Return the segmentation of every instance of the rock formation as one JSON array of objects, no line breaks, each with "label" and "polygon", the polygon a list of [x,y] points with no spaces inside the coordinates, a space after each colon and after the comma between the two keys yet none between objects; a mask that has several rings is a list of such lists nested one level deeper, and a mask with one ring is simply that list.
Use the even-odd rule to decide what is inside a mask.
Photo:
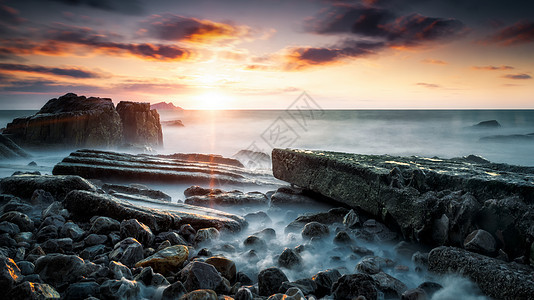
[{"label": "rock formation", "polygon": [[498,242],[497,246],[513,257],[523,256],[528,259],[534,235],[534,168],[491,163],[479,158],[444,159],[413,157],[397,157],[385,155],[362,155],[330,152],[281,149],[273,149],[273,174],[277,178],[314,191],[357,209],[362,210],[401,232],[406,239],[414,240],[432,245],[452,245],[461,246],[467,236],[475,229],[483,229],[490,233]]},{"label": "rock formation", "polygon": [[3,133],[20,145],[33,147],[54,146],[83,147],[114,147],[126,144],[140,146],[162,146],[162,133],[158,113],[154,110],[150,110],[149,103],[120,102],[116,110],[111,99],[105,98],[78,96],[72,93],[68,93],[58,98],[51,99],[33,116],[15,119],[7,125]]},{"label": "rock formation", "polygon": [[10,139],[4,135],[0,134],[0,159],[13,158],[26,158],[31,156],[27,153],[16,144]]},{"label": "rock formation", "polygon": [[180,107],[176,106],[171,102],[160,102],[151,105],[151,109],[162,110],[174,110],[181,111],[184,110]]}]

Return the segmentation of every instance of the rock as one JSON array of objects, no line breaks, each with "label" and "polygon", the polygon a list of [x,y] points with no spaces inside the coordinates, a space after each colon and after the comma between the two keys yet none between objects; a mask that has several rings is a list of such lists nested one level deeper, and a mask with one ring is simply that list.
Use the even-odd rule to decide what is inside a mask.
[{"label": "rock", "polygon": [[339,231],[334,238],[334,243],[341,244],[349,244],[353,241],[347,232],[342,230],[343,231]]},{"label": "rock", "polygon": [[166,240],[169,241],[170,245],[187,245],[187,241],[183,240],[185,239],[177,233],[172,231],[168,231],[166,232],[162,232],[157,235],[155,239],[155,243],[160,243]]},{"label": "rock", "polygon": [[156,110],[172,110],[183,111],[183,108],[174,105],[174,103],[170,102],[157,102],[159,103],[151,104],[150,107],[151,109]]},{"label": "rock", "polygon": [[163,121],[160,123],[164,126],[180,127],[184,127],[185,126],[182,121],[183,120],[172,120],[170,121]]},{"label": "rock", "polygon": [[225,278],[229,280],[230,282],[234,282],[237,272],[235,263],[231,260],[227,258],[220,256],[214,256],[209,258],[204,262],[206,263],[214,266],[217,271]]},{"label": "rock", "polygon": [[431,297],[438,291],[444,287],[439,284],[434,282],[431,282],[427,281],[422,283],[417,287],[422,290],[430,297]]},{"label": "rock", "polygon": [[377,288],[384,294],[385,298],[400,298],[407,289],[407,287],[404,283],[388,274],[382,272],[377,273],[371,276],[375,282]]},{"label": "rock", "polygon": [[10,211],[0,216],[0,222],[6,221],[17,225],[21,231],[33,231],[34,227],[34,223],[26,214],[15,211]]},{"label": "rock", "polygon": [[219,189],[205,188],[198,186],[191,186],[184,191],[184,194],[186,198],[193,196],[202,196],[211,194],[214,195],[222,193],[224,193],[223,191]]},{"label": "rock", "polygon": [[47,284],[32,282],[25,281],[14,288],[6,295],[7,299],[16,300],[39,300],[44,299],[48,300],[57,299],[61,299],[60,295],[54,288]]},{"label": "rock", "polygon": [[86,282],[79,282],[69,285],[65,293],[65,299],[85,299],[91,296],[96,297],[94,296],[99,296],[100,292],[100,286],[97,282],[91,281]]},{"label": "rock", "polygon": [[62,200],[69,191],[76,190],[96,191],[96,187],[88,181],[78,176],[73,176],[69,175],[65,176],[39,175],[17,175],[0,179],[0,190],[4,193],[11,194],[24,199],[30,199],[33,195],[35,190],[41,189],[50,193],[56,200]]},{"label": "rock", "polygon": [[148,198],[158,200],[170,202],[173,199],[169,195],[161,191],[157,190],[153,190],[145,186],[133,184],[127,185],[129,186],[114,184],[102,184],[102,189],[108,193],[121,193],[131,195],[138,195],[148,197]]},{"label": "rock", "polygon": [[287,291],[292,288],[296,288],[300,290],[304,295],[316,294],[317,286],[317,285],[314,280],[307,278],[303,279],[302,279],[291,282],[284,282],[281,287],[279,291],[287,294]]},{"label": "rock", "polygon": [[161,300],[170,300],[179,299],[188,292],[180,281],[177,281],[167,287],[163,290]]},{"label": "rock", "polygon": [[20,199],[15,197],[15,198],[11,199],[9,202],[2,206],[2,211],[5,213],[11,211],[15,211],[23,213],[28,213],[32,211],[33,207]]},{"label": "rock", "polygon": [[244,287],[240,287],[234,297],[235,300],[253,300],[254,298],[254,297],[250,289]]},{"label": "rock", "polygon": [[104,299],[138,299],[141,292],[140,284],[135,281],[131,281],[125,278],[120,279],[122,280],[108,280],[102,283],[99,291]]},{"label": "rock", "polygon": [[249,213],[244,216],[245,220],[250,223],[258,223],[261,225],[266,226],[272,224],[272,220],[271,219],[266,213],[262,211],[257,211],[259,212]]},{"label": "rock", "polygon": [[267,250],[267,245],[265,241],[262,239],[254,235],[250,235],[244,240],[243,245],[248,249],[253,249],[257,251],[264,251],[266,248]]},{"label": "rock", "polygon": [[73,147],[87,146],[91,147],[100,146],[108,147],[117,145],[122,139],[122,129],[120,117],[115,109],[111,99],[79,96],[69,93],[63,96],[49,100],[35,115],[28,117],[15,119],[7,125],[4,134],[10,134],[15,141],[22,145],[38,146],[47,145],[67,145]]},{"label": "rock", "polygon": [[212,290],[208,289],[200,289],[188,293],[184,295],[179,299],[181,300],[218,300],[217,294]]},{"label": "rock", "polygon": [[54,196],[49,192],[46,191],[42,189],[36,189],[33,193],[30,200],[33,205],[44,204],[50,204],[54,202],[55,200]]},{"label": "rock", "polygon": [[126,266],[131,267],[139,261],[143,259],[143,247],[139,242],[132,238],[126,238],[120,242],[115,245],[114,249],[110,252],[109,257],[110,260],[120,262]]},{"label": "rock", "polygon": [[170,284],[169,283],[164,276],[158,273],[154,273],[153,269],[150,267],[144,267],[141,272],[134,277],[135,281],[143,283],[146,286],[167,286]]},{"label": "rock", "polygon": [[112,218],[99,216],[99,217],[94,218],[91,223],[91,227],[89,231],[95,234],[108,234],[113,231],[119,231],[120,229],[120,222]]},{"label": "rock", "polygon": [[27,158],[31,156],[10,139],[10,138],[3,134],[0,134],[0,159],[24,158]]},{"label": "rock", "polygon": [[202,206],[207,207],[213,207],[213,205],[219,205],[223,206],[232,205],[265,205],[268,203],[268,199],[263,193],[257,192],[251,192],[245,193],[235,190],[237,191],[233,191],[211,194],[186,197],[185,202],[186,204]]},{"label": "rock", "polygon": [[35,262],[35,273],[39,274],[43,281],[56,287],[65,284],[73,283],[79,280],[82,276],[86,275],[85,261],[78,256],[74,255],[54,254],[49,254],[38,258]]},{"label": "rock", "polygon": [[134,238],[146,246],[149,246],[153,244],[155,237],[150,228],[142,223],[135,219],[128,219],[130,220],[125,220],[121,222],[120,226],[120,230],[121,238],[132,237]]},{"label": "rock", "polygon": [[396,264],[391,260],[389,259],[376,256],[372,256],[370,257],[366,257],[361,260],[356,266],[357,271],[371,275],[379,273],[382,269],[383,268],[388,267],[392,267]]},{"label": "rock", "polygon": [[88,246],[95,246],[93,245],[103,244],[107,241],[108,237],[106,235],[102,235],[91,233],[93,234],[89,234],[84,240],[85,245]]},{"label": "rock", "polygon": [[84,259],[94,260],[97,256],[106,253],[108,249],[104,245],[100,244],[92,246],[91,246],[84,249],[80,254],[80,256]]},{"label": "rock", "polygon": [[253,234],[253,235],[258,237],[264,240],[269,241],[275,239],[276,239],[276,232],[274,229],[270,228],[266,228],[262,230]]},{"label": "rock", "polygon": [[282,267],[290,269],[294,268],[298,268],[302,266],[302,259],[298,253],[297,253],[293,250],[289,248],[285,248],[281,255],[279,256],[278,260],[278,264]]},{"label": "rock", "polygon": [[316,295],[319,299],[332,293],[331,288],[334,283],[341,277],[341,273],[335,269],[330,269],[323,271],[319,272],[312,277],[312,280],[317,284]]},{"label": "rock", "polygon": [[464,248],[468,250],[486,255],[490,255],[496,252],[496,242],[492,235],[486,231],[481,229],[479,229],[470,233],[466,238],[464,242]]},{"label": "rock", "polygon": [[444,245],[448,241],[449,225],[449,219],[446,214],[442,214],[442,215],[439,219],[435,219],[433,223],[432,239],[435,243],[437,245]]},{"label": "rock", "polygon": [[[278,188],[276,192],[271,196],[271,205],[296,204],[313,204],[317,203],[317,200],[313,198],[310,192],[306,190],[299,188],[288,186],[284,187]],[[272,165],[269,159],[269,167]]]},{"label": "rock", "polygon": [[354,299],[358,297],[358,296],[362,296],[366,299],[377,299],[378,293],[375,283],[371,276],[364,274],[351,274],[349,275],[344,275],[335,282],[332,287],[332,292],[334,296],[334,299]]},{"label": "rock", "polygon": [[26,276],[34,273],[34,268],[35,268],[34,264],[28,261],[19,261],[17,264],[20,270],[22,275]]},{"label": "rock", "polygon": [[114,261],[110,261],[109,265],[108,266],[110,271],[113,275],[113,278],[119,280],[123,278],[125,278],[129,280],[133,279],[131,271],[128,267],[123,264],[119,262]]},{"label": "rock", "polygon": [[429,253],[422,253],[419,251],[418,251],[413,254],[411,259],[413,263],[417,266],[425,268],[429,267],[428,266],[428,259]]},{"label": "rock", "polygon": [[120,117],[122,124],[124,143],[135,144],[133,145],[163,146],[163,136],[158,111],[149,109],[151,104],[126,101],[122,101],[117,105],[116,110]]},{"label": "rock", "polygon": [[175,245],[164,249],[159,251],[143,260],[139,261],[134,265],[137,267],[151,267],[158,273],[165,274],[176,273],[188,258],[189,254],[188,247],[181,245]]},{"label": "rock", "polygon": [[12,236],[13,236],[19,233],[20,231],[19,227],[15,224],[7,221],[3,221],[1,222],[0,223],[0,234],[6,233]]},{"label": "rock", "polygon": [[300,216],[288,225],[288,227],[300,228],[298,230],[303,227],[307,224],[311,222],[317,222],[323,224],[327,224],[342,223],[345,215],[349,212],[347,209],[339,207],[340,208],[333,208],[326,212],[319,213],[313,214],[307,214]]},{"label": "rock", "polygon": [[521,134],[499,135],[493,135],[481,137],[479,140],[480,142],[507,143],[516,143],[533,142],[534,140],[534,133],[531,133],[527,134]]},{"label": "rock", "polygon": [[60,215],[53,215],[46,217],[41,223],[40,228],[50,225],[53,225],[59,229],[61,227],[65,224],[65,218]]},{"label": "rock", "polygon": [[329,235],[329,231],[328,226],[325,225],[317,222],[308,222],[304,227],[301,233],[302,237],[306,239],[310,239],[315,237],[317,238],[321,238]]},{"label": "rock", "polygon": [[258,275],[258,290],[260,296],[269,296],[277,293],[284,282],[288,280],[286,276],[280,269],[273,267],[262,270]]},{"label": "rock", "polygon": [[361,222],[358,214],[352,209],[344,216],[343,220],[343,224],[349,228],[353,229],[362,225],[362,222]]},{"label": "rock", "polygon": [[66,215],[62,213],[65,212],[66,212],[61,202],[55,201],[54,201],[46,208],[41,212],[41,218],[44,219],[50,216],[55,215],[61,215],[64,217],[66,217]]},{"label": "rock", "polygon": [[424,290],[423,290],[419,288],[415,288],[415,289],[406,290],[401,296],[401,300],[426,300],[430,299]]},{"label": "rock", "polygon": [[218,239],[220,235],[219,231],[215,228],[212,227],[208,228],[204,228],[197,231],[195,236],[194,239],[194,243],[196,244],[207,243],[211,243],[211,241]]},{"label": "rock", "polygon": [[190,224],[194,227],[201,228],[212,227],[234,231],[238,231],[247,224],[244,219],[238,216],[210,209],[182,204],[170,203],[161,203],[157,210],[140,204],[135,204],[111,196],[83,191],[73,191],[66,196],[64,202],[65,206],[74,216],[84,220],[96,215],[109,217],[120,220],[127,219],[135,219],[148,226],[151,230],[156,232],[179,228],[184,224]]},{"label": "rock", "polygon": [[507,263],[500,260],[474,253],[458,248],[441,246],[432,250],[429,255],[429,270],[438,273],[448,273],[452,272],[467,277],[477,284],[483,293],[491,297],[498,299],[526,299],[530,297],[534,294],[534,280],[532,276],[534,268],[529,266],[512,263]]},{"label": "rock", "polygon": [[45,242],[41,244],[42,249],[46,252],[49,253],[59,252],[64,253],[64,251],[71,251],[73,247],[73,243],[72,239],[68,238],[62,238],[58,239],[49,239],[45,241]]},{"label": "rock", "polygon": [[16,263],[11,258],[1,257],[0,255],[0,288],[4,293],[9,291],[22,280],[22,275],[20,270]]},{"label": "rock", "polygon": [[187,291],[192,291],[200,289],[207,289],[214,290],[221,284],[223,280],[221,276],[214,266],[203,262],[197,261],[192,261],[181,270],[178,275],[180,279],[183,283]]},{"label": "rock", "polygon": [[37,242],[41,243],[47,240],[52,239],[56,239],[58,236],[58,228],[54,225],[48,225],[43,227],[37,232],[36,237]]},{"label": "rock", "polygon": [[[275,177],[312,190],[356,209],[360,209],[388,225],[399,230],[404,238],[432,245],[436,243],[432,236],[432,232],[444,232],[443,228],[434,230],[433,220],[440,219],[444,213],[449,220],[448,243],[460,246],[467,235],[476,228],[483,229],[496,236],[496,233],[483,223],[477,223],[484,220],[476,218],[484,201],[517,196],[526,207],[531,207],[534,200],[534,172],[532,168],[485,162],[476,162],[465,158],[445,159],[429,159],[417,157],[399,157],[384,155],[364,155],[317,151],[273,149],[273,173]],[[511,250],[515,256],[520,256],[525,251],[528,235],[525,221],[533,216],[526,218],[517,218],[518,222],[512,222],[510,232],[517,232],[514,236],[518,247],[506,247],[507,252]],[[392,185],[391,169],[398,168],[406,184],[400,187]],[[447,225],[442,222],[435,225]]]},{"label": "rock", "polygon": [[482,121],[472,126],[471,128],[480,129],[498,128],[502,127],[500,123],[496,120],[488,120],[486,121]]},{"label": "rock", "polygon": [[159,182],[208,185],[213,183],[222,184],[274,184],[278,182],[267,172],[256,172],[246,169],[236,160],[214,155],[192,154],[155,155],[138,154],[138,155],[95,150],[77,150],[54,166],[52,173],[56,175],[77,175],[87,178],[135,182],[139,183],[146,182]]}]

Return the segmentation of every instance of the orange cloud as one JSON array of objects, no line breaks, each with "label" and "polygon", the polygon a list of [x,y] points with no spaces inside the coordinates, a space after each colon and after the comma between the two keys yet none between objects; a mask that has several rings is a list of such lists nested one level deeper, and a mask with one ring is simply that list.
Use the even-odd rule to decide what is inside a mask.
[{"label": "orange cloud", "polygon": [[530,21],[520,21],[501,30],[481,41],[483,43],[489,43],[498,44],[504,46],[510,46],[522,44],[530,43],[534,42],[534,22]]},{"label": "orange cloud", "polygon": [[448,63],[448,62],[440,60],[432,59],[425,59],[421,61],[424,63],[430,64],[443,65],[447,65]]}]

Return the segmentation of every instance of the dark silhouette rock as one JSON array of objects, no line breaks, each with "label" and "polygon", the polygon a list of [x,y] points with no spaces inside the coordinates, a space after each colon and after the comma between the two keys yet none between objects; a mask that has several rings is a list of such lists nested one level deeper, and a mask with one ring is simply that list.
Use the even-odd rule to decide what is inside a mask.
[{"label": "dark silhouette rock", "polygon": [[498,128],[502,127],[500,123],[496,120],[489,120],[485,121],[482,121],[472,126],[472,128],[480,129],[493,128]]},{"label": "dark silhouette rock", "polygon": [[7,299],[14,300],[32,300],[45,299],[49,300],[56,299],[61,299],[60,294],[51,286],[47,284],[35,282],[25,281],[14,288],[6,295]]},{"label": "dark silhouette rock", "polygon": [[[49,192],[53,197],[59,201],[69,192],[73,190],[79,190],[96,191],[97,188],[90,182],[78,176],[62,176],[40,175],[17,175],[15,176],[7,177],[0,179],[0,190],[4,193],[14,195],[21,198],[27,199],[31,199],[35,191],[39,189]],[[36,197],[34,201],[38,201]],[[48,199],[42,201],[50,201]]]},{"label": "dark silhouette rock", "polygon": [[73,283],[79,280],[88,273],[85,266],[85,261],[78,256],[74,255],[54,254],[48,254],[37,259],[35,263],[35,272],[40,275],[43,281],[56,287],[63,284]]},{"label": "dark silhouette rock", "polygon": [[111,99],[105,98],[78,96],[72,93],[68,93],[58,98],[51,99],[33,116],[22,118],[17,118],[7,125],[4,134],[9,134],[15,142],[23,146],[66,145],[74,147],[95,146],[117,146],[122,140],[122,128],[120,116],[115,109]]},{"label": "dark silhouette rock", "polygon": [[109,258],[110,260],[119,262],[129,267],[134,266],[138,261],[142,260],[144,256],[143,253],[143,248],[141,244],[133,238],[130,237],[123,240],[116,244],[113,250],[109,254]]},{"label": "dark silhouette rock", "polygon": [[130,220],[125,220],[121,222],[120,228],[120,232],[121,238],[132,237],[138,241],[146,246],[150,246],[154,243],[155,236],[149,227],[135,219],[128,219]]},{"label": "dark silhouette rock", "polygon": [[532,276],[534,272],[534,268],[530,266],[513,263],[507,263],[500,260],[489,257],[457,248],[441,246],[432,250],[429,255],[429,270],[438,273],[456,273],[469,278],[476,283],[483,293],[496,299],[530,299],[534,294],[534,280]]},{"label": "dark silhouette rock", "polygon": [[211,207],[214,205],[228,206],[229,205],[265,205],[268,203],[268,199],[264,193],[258,192],[249,192],[245,193],[237,190],[235,191],[211,193],[206,195],[192,196],[186,198],[184,202],[187,204],[207,207]]},{"label": "dark silhouette rock", "polygon": [[316,284],[317,288],[316,289],[316,295],[320,298],[331,294],[332,290],[331,289],[333,284],[341,277],[341,273],[336,269],[331,269],[319,272],[312,277],[312,279]]},{"label": "dark silhouette rock", "polygon": [[150,103],[142,103],[136,102],[122,101],[118,103],[116,110],[120,117],[122,124],[123,142],[128,144],[139,145],[157,146],[159,147],[163,146],[163,138],[159,115],[156,110],[150,110]]},{"label": "dark silhouette rock", "polygon": [[220,274],[217,270],[213,265],[198,261],[193,261],[187,265],[180,271],[178,275],[183,283],[186,290],[190,292],[195,290],[202,289],[207,289],[214,290],[220,285],[223,280]]},{"label": "dark silhouette rock", "polygon": [[284,273],[278,268],[274,267],[262,270],[258,275],[258,291],[260,296],[269,296],[277,293],[284,282],[288,281],[288,279]]},{"label": "dark silhouette rock", "polygon": [[344,275],[335,282],[332,287],[332,292],[334,296],[334,299],[355,299],[359,296],[363,296],[367,299],[377,299],[378,291],[376,287],[375,283],[372,277],[368,275],[364,274],[353,274],[349,275]]},{"label": "dark silhouette rock", "polygon": [[8,137],[2,134],[0,134],[0,159],[24,158],[26,158],[30,157],[30,155],[25,151],[21,148]]}]

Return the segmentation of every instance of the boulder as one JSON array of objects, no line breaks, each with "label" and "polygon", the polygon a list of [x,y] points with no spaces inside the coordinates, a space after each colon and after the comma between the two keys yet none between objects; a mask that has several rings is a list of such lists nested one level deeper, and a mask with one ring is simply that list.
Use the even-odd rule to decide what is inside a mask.
[{"label": "boulder", "polygon": [[150,267],[144,267],[139,274],[137,274],[134,278],[135,281],[143,283],[146,286],[168,286],[169,284],[168,280],[161,274],[153,272],[155,271]]},{"label": "boulder", "polygon": [[482,255],[457,248],[441,246],[433,249],[429,255],[429,270],[438,273],[455,273],[467,277],[477,284],[481,291],[488,296],[498,299],[527,299],[534,295],[534,280],[532,276],[534,272],[534,267],[513,263],[509,263]]},{"label": "boulder", "polygon": [[213,290],[207,289],[197,289],[199,290],[192,291],[180,297],[180,300],[218,300],[217,294]]},{"label": "boulder", "polygon": [[204,228],[197,231],[194,238],[194,243],[197,244],[206,243],[210,243],[215,240],[219,238],[220,234],[218,230],[215,228],[211,227],[209,228]]},{"label": "boulder", "polygon": [[297,288],[305,295],[316,294],[317,286],[316,282],[313,280],[309,278],[303,278],[305,279],[301,279],[291,282],[284,282],[280,288],[280,292],[285,292],[286,294],[288,290],[292,288]]},{"label": "boulder", "polygon": [[105,98],[78,96],[72,93],[68,93],[58,98],[51,99],[33,116],[22,118],[18,118],[7,124],[4,134],[8,134],[15,142],[23,146],[66,145],[73,147],[106,147],[117,146],[122,140],[122,134],[123,130],[120,117],[115,109],[111,99]]},{"label": "boulder", "polygon": [[237,272],[235,263],[231,260],[227,258],[220,256],[214,256],[209,258],[204,262],[206,263],[214,266],[218,272],[220,272],[221,276],[222,276],[227,279],[231,282],[234,282]]},{"label": "boulder", "polygon": [[40,189],[49,192],[56,200],[62,200],[68,192],[75,190],[83,190],[95,192],[98,189],[88,181],[78,176],[63,176],[41,175],[17,175],[0,179],[0,190],[4,193],[11,194],[26,199],[32,198],[34,191]]},{"label": "boulder", "polygon": [[130,220],[125,220],[121,222],[120,228],[120,232],[121,238],[132,237],[138,241],[146,246],[151,246],[155,240],[155,236],[152,232],[149,227],[135,219],[128,219]]},{"label": "boulder", "polygon": [[161,300],[171,300],[180,299],[183,295],[187,293],[187,291],[183,285],[181,281],[177,281],[167,287],[163,290]]},{"label": "boulder", "polygon": [[298,268],[302,266],[302,259],[299,254],[294,251],[294,250],[289,248],[285,248],[278,258],[278,264],[282,267],[290,269],[294,268]]},{"label": "boulder", "polygon": [[366,299],[377,299],[378,293],[375,282],[371,276],[364,274],[351,274],[349,275],[344,275],[335,282],[332,287],[332,292],[334,296],[334,299],[354,299],[362,295]]},{"label": "boulder", "polygon": [[108,280],[103,282],[100,287],[99,291],[104,299],[138,299],[141,292],[141,288],[139,282],[129,280],[125,278],[118,280]]},{"label": "boulder", "polygon": [[384,294],[385,298],[401,298],[402,294],[407,290],[407,286],[399,280],[388,274],[383,272],[378,273],[371,276],[375,282],[378,289]]},{"label": "boulder", "polygon": [[102,189],[108,193],[113,194],[125,194],[133,196],[144,196],[152,199],[170,202],[173,199],[169,195],[163,192],[158,190],[154,190],[142,185],[138,184],[131,184],[127,186],[126,185],[110,184],[102,184]]},{"label": "boulder", "polygon": [[120,222],[114,219],[109,217],[98,216],[96,217],[91,218],[91,226],[89,231],[92,233],[97,234],[108,234],[113,231],[119,231],[120,229]]},{"label": "boulder", "polygon": [[143,103],[126,101],[122,101],[118,103],[116,110],[120,117],[122,125],[123,139],[124,143],[138,145],[144,145],[162,147],[163,145],[163,136],[158,111],[150,109],[150,103]]},{"label": "boulder", "polygon": [[35,262],[35,273],[39,274],[43,281],[55,287],[76,282],[82,278],[82,276],[86,275],[85,261],[80,257],[75,255],[53,254],[49,254],[38,258]]},{"label": "boulder", "polygon": [[61,299],[60,294],[51,286],[47,284],[34,282],[25,281],[14,288],[6,295],[7,299],[14,300],[39,300],[44,299],[48,300],[57,299]]},{"label": "boulder", "polygon": [[277,293],[284,282],[288,280],[286,276],[280,269],[273,267],[266,269],[262,270],[258,275],[258,291],[260,296],[269,296]]},{"label": "boulder", "polygon": [[471,251],[486,255],[490,255],[496,252],[496,242],[492,235],[486,231],[481,229],[479,229],[470,233],[466,238],[464,242],[464,248]]},{"label": "boulder", "polygon": [[131,267],[139,261],[144,258],[142,245],[139,242],[132,238],[126,238],[120,242],[115,245],[114,249],[110,252],[109,257],[110,260],[119,262],[129,267]]},{"label": "boulder", "polygon": [[316,238],[321,238],[329,235],[329,231],[328,226],[325,225],[317,222],[310,222],[306,224],[302,230],[301,234],[303,238],[307,239]]},{"label": "boulder", "polygon": [[113,278],[119,280],[123,278],[125,278],[129,280],[133,279],[131,271],[128,267],[123,264],[119,262],[114,261],[110,261],[109,265],[108,266],[111,273],[112,275],[113,273]]},{"label": "boulder", "polygon": [[313,204],[317,203],[317,199],[315,199],[310,191],[295,187],[287,186],[278,188],[276,192],[271,196],[271,205],[296,204]]},{"label": "boulder", "polygon": [[214,205],[228,206],[239,205],[265,205],[268,203],[268,199],[266,195],[260,192],[249,192],[245,193],[236,190],[236,191],[223,192],[219,193],[212,193],[204,195],[191,196],[186,198],[185,201],[186,204],[203,206],[206,207],[211,207]]},{"label": "boulder", "polygon": [[316,297],[321,298],[331,294],[332,290],[331,289],[334,283],[341,277],[341,273],[336,269],[330,269],[323,271],[319,272],[312,277],[312,279],[315,283],[317,287],[316,290]]},{"label": "boulder", "polygon": [[186,290],[190,292],[195,290],[202,289],[207,289],[214,290],[222,283],[223,279],[219,273],[214,266],[203,262],[197,261],[193,261],[188,264],[180,271],[178,275],[180,279],[183,283]]},{"label": "boulder", "polygon": [[65,299],[85,299],[89,297],[95,297],[99,296],[100,292],[100,286],[97,282],[93,281],[89,281],[87,282],[79,282],[69,285],[65,293]]},{"label": "boulder", "polygon": [[160,273],[165,275],[172,273],[170,272],[176,273],[188,258],[189,254],[188,247],[181,245],[175,245],[163,249],[150,256],[145,259],[139,261],[134,265],[137,267],[152,267],[156,273]]},{"label": "boulder", "polygon": [[22,275],[20,270],[16,263],[10,258],[0,257],[0,289],[4,292],[8,292],[17,284],[22,281]]},{"label": "boulder", "polygon": [[0,216],[0,222],[6,221],[17,225],[21,231],[29,231],[29,232],[33,231],[34,227],[34,222],[27,215],[20,212],[14,211],[10,211]]}]

